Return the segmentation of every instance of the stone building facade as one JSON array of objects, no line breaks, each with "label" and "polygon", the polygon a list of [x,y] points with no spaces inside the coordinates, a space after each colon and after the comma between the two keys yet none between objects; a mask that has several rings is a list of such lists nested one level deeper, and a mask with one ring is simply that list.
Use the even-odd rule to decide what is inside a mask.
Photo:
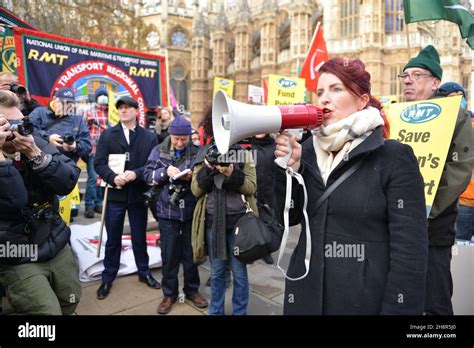
[{"label": "stone building facade", "polygon": [[[471,50],[461,38],[457,25],[444,21],[414,23],[406,25],[403,19],[403,0],[212,0],[187,2],[183,0],[144,1],[139,13],[145,24],[153,26],[147,33],[148,51],[162,54],[168,49],[170,80],[177,97],[183,108],[190,111],[195,123],[202,117],[205,106],[211,103],[214,76],[224,77],[235,81],[234,99],[247,102],[248,84],[258,85],[271,74],[296,76],[299,67],[303,62],[317,22],[322,22],[329,55],[355,57],[363,60],[372,76],[372,90],[374,95],[394,95],[401,99],[401,84],[397,77],[407,60],[428,44],[434,44],[439,51],[444,72],[443,81],[456,81],[471,89]],[[309,100],[315,102],[315,95],[310,92]]]}]

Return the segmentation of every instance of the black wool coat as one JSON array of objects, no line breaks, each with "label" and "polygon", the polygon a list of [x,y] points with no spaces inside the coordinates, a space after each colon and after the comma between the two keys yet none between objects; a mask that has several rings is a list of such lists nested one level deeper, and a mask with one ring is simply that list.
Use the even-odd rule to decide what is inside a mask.
[{"label": "black wool coat", "polygon": [[[97,148],[94,166],[97,174],[109,184],[113,186],[108,193],[108,200],[112,201],[123,202],[130,204],[144,201],[143,197],[143,193],[149,188],[143,179],[144,167],[152,150],[157,144],[157,138],[152,132],[137,125],[135,129],[137,133],[135,139],[128,145],[120,121],[116,126],[109,128],[101,134]],[[114,180],[117,175],[112,171],[108,165],[109,154],[124,154],[129,153],[129,159],[125,165],[125,170],[130,170],[136,173],[137,179],[129,183],[120,189],[115,188]]]},{"label": "black wool coat", "polygon": [[[312,137],[303,144],[302,165],[299,171],[304,178],[308,194],[308,212],[312,244],[312,249],[309,274],[303,279],[298,281],[286,280],[284,313],[292,315],[337,315],[422,314],[424,305],[425,283],[428,255],[428,239],[423,180],[412,148],[393,140],[384,141],[380,127],[350,153],[347,161],[342,161],[330,175],[326,187],[319,173]],[[302,223],[303,227],[298,243],[292,254],[287,274],[293,278],[303,275],[305,271],[304,260],[306,241],[302,211],[303,201],[303,190],[293,178],[293,192],[294,208],[290,210],[290,226]],[[315,212],[315,203],[329,185],[356,162],[362,160],[362,166],[336,189],[319,209]],[[277,209],[281,219],[283,215],[286,181],[285,172],[280,169],[276,171],[275,182]]]}]

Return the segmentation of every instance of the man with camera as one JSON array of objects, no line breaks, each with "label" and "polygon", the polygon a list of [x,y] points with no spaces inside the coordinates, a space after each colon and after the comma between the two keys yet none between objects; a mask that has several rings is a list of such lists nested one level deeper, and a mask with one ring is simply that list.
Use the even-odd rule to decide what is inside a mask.
[{"label": "man with camera", "polygon": [[[105,225],[107,232],[107,240],[105,249],[104,268],[102,275],[102,283],[97,292],[97,299],[103,299],[107,297],[119,269],[121,250],[121,240],[123,231],[125,214],[127,212],[129,217],[133,251],[140,281],[155,289],[161,288],[160,284],[151,274],[149,267],[149,257],[147,253],[146,235],[147,217],[147,208],[144,204],[143,194],[147,189],[146,183],[142,180],[144,167],[150,153],[157,143],[156,135],[138,125],[137,121],[138,111],[138,102],[129,96],[123,96],[116,103],[120,121],[116,126],[108,128],[100,136],[96,151],[96,157],[94,163],[97,174],[111,186],[108,190],[107,204],[105,214]],[[126,158],[124,172],[120,174],[115,173],[109,165],[109,156],[113,154],[124,154]]]},{"label": "man with camera", "polygon": [[30,119],[35,128],[35,132],[41,137],[59,149],[59,151],[76,162],[82,157],[86,157],[91,152],[91,140],[88,127],[82,116],[74,114],[75,108],[75,98],[73,90],[67,87],[63,87],[55,91],[51,102],[48,108],[44,107],[36,108],[30,115]]},{"label": "man with camera", "polygon": [[70,238],[70,230],[60,217],[58,209],[59,205],[57,195],[65,195],[72,191],[80,173],[80,169],[68,158],[61,154],[58,150],[36,135],[28,134],[29,127],[23,120],[23,116],[20,111],[18,98],[12,92],[0,91],[0,245],[2,245],[0,256],[0,282],[6,289],[9,303],[18,314],[41,315],[51,315],[72,314],[79,303],[82,291],[78,276],[79,270],[68,243]]},{"label": "man with camera", "polygon": [[146,182],[153,186],[151,193],[156,197],[149,197],[152,202],[155,216],[159,220],[160,232],[160,242],[162,261],[162,271],[163,299],[156,311],[160,314],[166,314],[170,312],[179,294],[178,272],[180,263],[183,263],[184,279],[184,292],[187,299],[198,308],[205,308],[209,305],[207,301],[199,292],[200,280],[197,265],[193,261],[191,238],[192,219],[196,202],[190,188],[191,173],[197,153],[196,147],[189,141],[192,130],[190,122],[182,116],[178,116],[170,124],[168,130],[169,134],[160,145],[154,148],[148,159],[144,173],[144,178]]},{"label": "man with camera", "polygon": [[16,94],[20,102],[19,106],[20,110],[24,116],[28,116],[34,109],[40,106],[40,105],[36,100],[31,97],[27,89],[23,86],[18,83],[18,78],[13,74],[6,72],[0,74],[0,90],[7,90],[12,92]]}]

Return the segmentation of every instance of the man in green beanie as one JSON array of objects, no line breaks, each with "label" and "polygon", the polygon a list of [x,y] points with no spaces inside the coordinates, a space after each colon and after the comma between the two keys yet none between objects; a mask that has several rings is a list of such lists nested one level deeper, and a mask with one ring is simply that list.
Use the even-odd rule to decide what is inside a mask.
[{"label": "man in green beanie", "polygon": [[[472,150],[472,128],[468,113],[465,109],[460,107],[448,154],[434,202],[428,219],[429,251],[428,269],[426,280],[425,313],[435,315],[453,315],[451,299],[453,292],[453,286],[450,268],[451,258],[451,249],[455,241],[455,225],[457,214],[457,202],[460,195],[465,189],[471,180]],[[447,92],[439,88],[443,73],[438,52],[433,46],[429,45],[407,63],[400,77],[404,85],[404,96],[406,101],[418,101],[442,97],[447,97]]]}]

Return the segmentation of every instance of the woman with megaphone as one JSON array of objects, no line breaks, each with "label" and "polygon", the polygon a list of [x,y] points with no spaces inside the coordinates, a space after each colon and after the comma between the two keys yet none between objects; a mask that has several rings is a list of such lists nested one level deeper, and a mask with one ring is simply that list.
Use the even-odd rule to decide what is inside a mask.
[{"label": "woman with megaphone", "polygon": [[[281,133],[276,139],[275,157],[283,157],[291,153],[286,171],[278,169],[275,175],[276,204],[280,217],[291,225],[302,223],[303,229],[309,228],[308,239],[303,232],[292,254],[288,268],[284,301],[284,315],[368,315],[391,314],[418,315],[423,313],[425,280],[428,255],[428,241],[423,179],[411,147],[389,139],[389,125],[379,102],[371,94],[370,76],[361,60],[342,58],[332,58],[319,69],[316,106],[326,111],[323,124],[312,131],[314,135],[301,145],[293,138]],[[287,179],[288,171],[298,173],[304,179],[305,189],[296,179]],[[285,198],[287,191],[292,193],[292,208],[285,211]],[[287,243],[284,236],[282,246]]]}]

